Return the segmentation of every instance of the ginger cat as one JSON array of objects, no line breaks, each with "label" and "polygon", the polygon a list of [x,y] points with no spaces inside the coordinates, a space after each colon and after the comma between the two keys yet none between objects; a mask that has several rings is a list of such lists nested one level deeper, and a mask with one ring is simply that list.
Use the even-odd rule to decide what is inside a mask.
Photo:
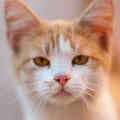
[{"label": "ginger cat", "polygon": [[112,59],[112,27],[114,12],[114,0],[94,0],[81,16],[79,18],[72,21],[55,21],[49,22],[41,19],[36,15],[32,11],[23,1],[19,0],[6,0],[5,5],[5,16],[7,27],[7,33],[8,41],[13,51],[13,66],[16,74],[18,78],[17,81],[17,87],[18,93],[21,97],[22,95],[21,102],[23,106],[24,116],[24,120],[117,120],[114,104],[107,88],[107,82],[109,79],[109,72],[111,67]]}]

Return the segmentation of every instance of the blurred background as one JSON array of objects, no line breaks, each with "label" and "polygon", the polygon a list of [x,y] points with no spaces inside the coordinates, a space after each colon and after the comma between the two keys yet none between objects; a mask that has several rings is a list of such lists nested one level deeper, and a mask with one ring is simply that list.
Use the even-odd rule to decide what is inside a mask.
[{"label": "blurred background", "polygon": [[[4,18],[4,0],[0,0],[0,120],[21,120],[22,118],[22,114],[20,106],[19,99],[15,100],[17,96],[16,93],[14,81],[15,81],[15,78],[11,63],[11,52],[8,46],[5,33],[6,33],[5,23]],[[76,17],[78,17],[81,13],[92,0],[51,0],[53,1],[45,0],[33,0],[23,0],[42,18],[48,20],[54,20],[59,19],[70,20]],[[109,85],[110,87],[111,92],[114,98],[118,111],[118,115],[120,115],[120,94],[119,96],[120,88],[120,41],[119,39],[120,35],[120,9],[120,0],[116,0],[116,6],[114,30],[114,51],[115,53],[114,58],[114,62],[112,71],[112,75],[111,80]]]}]

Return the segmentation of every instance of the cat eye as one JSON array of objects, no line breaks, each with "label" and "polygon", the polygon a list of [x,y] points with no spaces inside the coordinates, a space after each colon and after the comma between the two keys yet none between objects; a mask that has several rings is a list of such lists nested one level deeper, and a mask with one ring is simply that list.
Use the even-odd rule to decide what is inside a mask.
[{"label": "cat eye", "polygon": [[47,59],[42,57],[37,57],[39,58],[34,58],[33,60],[36,65],[41,67],[48,66],[50,64],[48,60]]},{"label": "cat eye", "polygon": [[72,62],[74,64],[79,65],[83,65],[87,63],[89,58],[89,57],[81,55],[80,55],[76,57],[75,57]]}]

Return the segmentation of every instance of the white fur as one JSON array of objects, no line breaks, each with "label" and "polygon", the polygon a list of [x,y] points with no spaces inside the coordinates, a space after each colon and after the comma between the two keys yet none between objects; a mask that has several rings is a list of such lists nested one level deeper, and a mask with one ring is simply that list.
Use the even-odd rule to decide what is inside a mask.
[{"label": "white fur", "polygon": [[[35,90],[38,94],[37,98],[38,97],[42,96],[42,99],[45,104],[44,105],[44,114],[46,115],[41,116],[40,113],[40,108],[37,112],[36,107],[40,107],[41,107],[41,102],[38,102],[36,106],[33,105],[35,101],[30,102],[32,101],[25,95],[22,100],[22,102],[24,107],[25,115],[25,120],[79,120],[116,120],[115,115],[113,104],[109,95],[107,89],[104,89],[104,83],[106,82],[107,78],[104,73],[102,66],[101,66],[95,70],[91,67],[95,61],[93,59],[89,59],[88,63],[84,65],[79,66],[77,65],[72,65],[72,60],[75,56],[76,53],[74,51],[70,46],[69,40],[64,40],[64,38],[61,34],[59,37],[58,44],[51,55],[49,56],[43,56],[48,58],[50,62],[50,66],[43,67],[39,67],[35,65],[33,61],[28,62],[27,65],[31,69],[35,68],[36,69],[33,73],[29,74],[25,73],[23,75],[23,70],[20,71],[20,79],[24,81],[24,82],[29,81],[30,84],[34,83],[37,90]],[[61,90],[61,85],[60,87],[59,83],[54,80],[55,75],[69,75],[71,79],[67,82],[64,88],[65,91],[69,92],[72,96],[53,96]],[[98,97],[94,98],[93,103],[89,101],[85,101],[88,103],[82,103],[85,102],[84,100],[81,102],[80,98],[85,97],[83,96],[87,94],[87,88],[89,87],[99,92],[99,93]],[[21,92],[21,94],[27,93],[29,90],[28,86],[24,85],[24,83],[22,84],[25,86],[20,86],[19,92]],[[79,55],[79,53],[76,54]]]}]

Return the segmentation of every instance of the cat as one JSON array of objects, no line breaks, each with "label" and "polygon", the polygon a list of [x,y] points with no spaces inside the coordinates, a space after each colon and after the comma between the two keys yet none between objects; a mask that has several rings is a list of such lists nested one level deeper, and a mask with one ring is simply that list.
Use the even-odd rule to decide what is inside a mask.
[{"label": "cat", "polygon": [[49,22],[41,19],[21,0],[6,0],[5,5],[5,17],[7,29],[7,36],[9,44],[13,52],[12,60],[15,73],[18,79],[16,80],[17,84],[17,90],[20,97],[23,108],[24,114],[24,120],[117,120],[116,110],[107,86],[108,81],[112,62],[112,57],[113,53],[112,48],[113,18],[114,18],[114,0],[94,0],[83,13],[80,17],[72,21],[64,21],[60,20]]}]

